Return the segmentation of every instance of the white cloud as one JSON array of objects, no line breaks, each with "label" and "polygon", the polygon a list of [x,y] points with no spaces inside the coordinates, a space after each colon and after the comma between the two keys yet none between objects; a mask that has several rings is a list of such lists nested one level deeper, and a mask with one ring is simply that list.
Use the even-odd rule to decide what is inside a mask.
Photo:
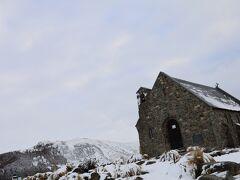
[{"label": "white cloud", "polygon": [[125,33],[121,35],[117,35],[117,37],[112,40],[110,44],[111,45],[108,45],[105,51],[105,53],[108,57],[112,59],[113,62],[115,57],[116,58],[117,55],[120,54],[122,49],[126,47],[133,37],[128,33]]},{"label": "white cloud", "polygon": [[173,57],[169,59],[166,59],[162,61],[161,62],[159,67],[163,70],[167,70],[166,71],[173,68],[180,68],[185,66],[189,63],[191,62],[189,58],[183,57]]},{"label": "white cloud", "polygon": [[77,78],[76,77],[72,77],[64,82],[64,86],[68,89],[75,91],[77,90],[79,91],[86,86],[87,86],[88,82],[89,84],[90,78],[90,77],[86,75],[82,76],[81,76]]}]

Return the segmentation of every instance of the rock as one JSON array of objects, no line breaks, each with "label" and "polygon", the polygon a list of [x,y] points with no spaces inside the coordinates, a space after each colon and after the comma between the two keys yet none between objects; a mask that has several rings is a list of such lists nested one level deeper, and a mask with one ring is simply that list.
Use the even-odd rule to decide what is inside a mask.
[{"label": "rock", "polygon": [[205,147],[204,149],[204,153],[210,153],[215,151],[215,148],[209,147]]},{"label": "rock", "polygon": [[100,180],[100,175],[97,173],[95,172],[91,174],[91,176],[90,180]]},{"label": "rock", "polygon": [[138,177],[135,178],[135,180],[143,180],[143,178],[138,176]]},{"label": "rock", "polygon": [[148,161],[146,164],[146,165],[150,165],[156,163],[156,161]]},{"label": "rock", "polygon": [[225,180],[222,178],[218,177],[214,175],[205,175],[201,176],[198,180]]},{"label": "rock", "polygon": [[225,180],[234,180],[233,175],[232,177],[231,173],[227,172],[225,178]]},{"label": "rock", "polygon": [[140,166],[141,165],[145,163],[146,162],[142,160],[135,163]]},{"label": "rock", "polygon": [[114,180],[114,177],[113,179],[111,173],[108,172],[106,178],[103,180]]},{"label": "rock", "polygon": [[143,157],[143,159],[149,159],[149,155],[148,154],[144,154]]},{"label": "rock", "polygon": [[141,171],[140,174],[142,175],[150,173],[146,171]]},{"label": "rock", "polygon": [[104,180],[114,180],[114,178],[110,177],[107,176]]},{"label": "rock", "polygon": [[84,172],[82,168],[78,167],[74,169],[73,172],[75,172],[79,174],[83,174]]},{"label": "rock", "polygon": [[206,174],[211,174],[216,172],[220,172],[229,171],[230,174],[234,176],[240,174],[240,164],[234,162],[226,161],[225,162],[209,163],[204,164],[202,168],[205,175]]},{"label": "rock", "polygon": [[234,179],[230,172],[227,171],[224,175],[219,173],[220,174],[212,175],[205,175],[201,176],[198,180],[234,180]]},{"label": "rock", "polygon": [[212,156],[212,157],[225,155],[226,154],[234,153],[240,151],[237,149],[227,149],[223,150],[216,150],[208,153]]}]

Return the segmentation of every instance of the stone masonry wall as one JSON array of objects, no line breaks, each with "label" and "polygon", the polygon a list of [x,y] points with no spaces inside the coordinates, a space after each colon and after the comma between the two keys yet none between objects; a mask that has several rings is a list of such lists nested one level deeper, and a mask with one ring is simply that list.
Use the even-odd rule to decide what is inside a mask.
[{"label": "stone masonry wall", "polygon": [[[175,119],[179,124],[182,136],[183,144],[185,148],[189,146],[196,145],[200,145],[206,147],[216,147],[218,146],[213,129],[214,124],[212,124],[216,115],[213,109],[177,83],[174,80],[163,73],[160,73],[155,83],[151,92],[146,96],[146,101],[139,105],[139,120],[137,124],[137,128],[139,133],[140,145],[141,152],[144,154],[148,154],[151,156],[155,156],[160,154],[165,151],[170,149],[170,145],[168,141],[166,127],[166,121],[169,119]],[[193,136],[200,134],[203,138],[203,142],[200,144],[194,144],[193,140]],[[149,133],[149,129],[152,129],[152,137],[150,137]]]},{"label": "stone masonry wall", "polygon": [[[231,142],[229,141],[233,141],[232,144],[233,147],[236,147],[240,145],[240,142],[239,129],[236,124],[239,124],[240,122],[240,112],[229,111],[225,110],[215,109],[212,117],[214,126],[214,135],[215,133],[217,143],[219,148],[223,148],[228,147]],[[226,132],[226,128],[227,128],[229,133]],[[228,139],[231,138],[233,139]]]}]

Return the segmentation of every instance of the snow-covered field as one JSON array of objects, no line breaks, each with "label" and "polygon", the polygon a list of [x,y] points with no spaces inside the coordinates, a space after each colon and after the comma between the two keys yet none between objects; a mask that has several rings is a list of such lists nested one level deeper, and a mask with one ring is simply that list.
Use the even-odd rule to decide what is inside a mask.
[{"label": "snow-covered field", "polygon": [[[183,165],[187,162],[182,160],[182,165],[180,161],[180,163],[176,163],[176,164],[169,162],[161,162],[145,167],[147,166],[144,167],[146,171],[151,172],[141,177],[144,177],[144,180],[153,180],[157,179],[170,180],[176,180],[180,179],[185,180],[192,180],[194,179],[188,171],[185,172],[183,167]],[[230,161],[240,163],[240,152],[235,152],[237,153],[233,153],[220,156],[214,157],[215,162]],[[238,179],[236,176],[236,179],[240,180],[240,176]]]},{"label": "snow-covered field", "polygon": [[[136,178],[140,179],[149,180],[191,180],[195,179],[197,167],[198,162],[205,163],[215,163],[225,161],[230,161],[240,163],[240,152],[231,153],[220,156],[212,157],[208,154],[198,150],[192,149],[182,156],[179,155],[177,151],[172,150],[164,154],[159,157],[153,158],[142,157],[141,155],[135,155],[129,158],[125,164],[122,159],[119,159],[113,163],[108,164],[99,166],[84,173],[77,173],[78,166],[71,165],[63,166],[55,172],[49,174],[47,180],[54,180],[58,178],[61,180],[74,180],[91,179],[92,176],[97,176],[100,180],[115,179],[135,180]],[[226,175],[226,172],[222,172],[216,173],[215,171],[215,175],[219,177]],[[234,179],[240,180],[240,176],[234,175]],[[44,176],[44,173],[39,175]],[[202,173],[206,173],[204,170]]]}]

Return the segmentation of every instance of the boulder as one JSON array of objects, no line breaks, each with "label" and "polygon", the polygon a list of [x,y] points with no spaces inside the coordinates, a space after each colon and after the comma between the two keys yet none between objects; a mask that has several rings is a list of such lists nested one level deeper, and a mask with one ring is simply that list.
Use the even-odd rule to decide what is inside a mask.
[{"label": "boulder", "polygon": [[104,180],[114,180],[114,177],[113,179],[111,173],[108,172],[107,175]]},{"label": "boulder", "polygon": [[204,175],[197,179],[200,180],[234,180],[233,176],[228,172],[227,172],[223,175],[224,174],[209,175]]},{"label": "boulder", "polygon": [[143,178],[138,176],[138,177],[135,178],[135,180],[143,180]]},{"label": "boulder", "polygon": [[141,165],[145,163],[145,162],[146,161],[142,160],[135,163],[140,166]]},{"label": "boulder", "polygon": [[113,180],[115,179],[111,177],[107,177],[103,180]]},{"label": "boulder", "polygon": [[97,173],[95,172],[91,174],[91,176],[90,180],[100,180],[100,175]]},{"label": "boulder", "polygon": [[155,164],[157,162],[155,161],[149,161],[145,164],[148,165]]},{"label": "boulder", "polygon": [[85,172],[82,168],[78,167],[74,169],[73,172],[80,174],[86,173]]},{"label": "boulder", "polygon": [[202,168],[202,174],[211,174],[217,172],[217,173],[227,171],[232,175],[234,176],[240,174],[240,164],[233,162],[227,161],[223,161],[225,162],[208,163],[204,164]]},{"label": "boulder", "polygon": [[143,175],[150,173],[146,171],[141,171],[140,174]]},{"label": "boulder", "polygon": [[199,178],[197,179],[200,180],[224,180],[224,179],[215,175],[204,175]]},{"label": "boulder", "polygon": [[86,176],[82,178],[85,180],[89,180],[90,179]]}]

